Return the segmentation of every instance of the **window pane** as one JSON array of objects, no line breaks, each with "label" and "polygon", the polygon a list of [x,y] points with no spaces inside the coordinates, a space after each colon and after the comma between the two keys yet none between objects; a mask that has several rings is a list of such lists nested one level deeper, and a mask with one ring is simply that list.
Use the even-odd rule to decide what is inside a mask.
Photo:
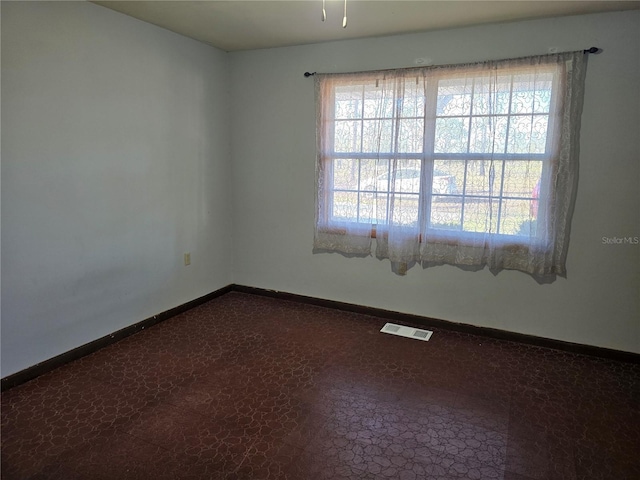
[{"label": "window pane", "polygon": [[333,189],[350,190],[358,190],[359,168],[359,164],[358,160],[348,159],[335,159],[333,162]]},{"label": "window pane", "polygon": [[506,116],[495,116],[491,117],[473,117],[471,121],[471,131],[469,153],[504,153],[506,144],[507,120]]},{"label": "window pane", "polygon": [[331,216],[333,221],[344,222],[356,222],[358,214],[358,192],[332,192],[332,214]]},{"label": "window pane", "polygon": [[419,193],[420,189],[421,171],[420,160],[412,159],[404,159],[395,161],[395,167],[391,169],[389,160],[363,160],[363,165],[361,181],[361,190],[370,191],[412,193]]},{"label": "window pane", "polygon": [[471,232],[496,233],[496,229],[498,217],[498,206],[499,200],[495,200],[480,198],[467,198],[464,199],[464,207],[463,230]]},{"label": "window pane", "polygon": [[392,150],[392,142],[393,124],[392,120],[363,120],[363,139],[362,152],[373,153],[381,152],[390,153]]},{"label": "window pane", "polygon": [[434,149],[436,153],[466,153],[467,149],[469,129],[469,118],[453,117],[455,118],[440,118],[436,119],[435,145]]},{"label": "window pane", "polygon": [[513,91],[511,103],[511,113],[515,114],[536,113],[545,113],[549,112],[553,77],[553,73],[540,73],[536,75],[534,73],[525,75],[515,75],[513,79]]},{"label": "window pane", "polygon": [[359,193],[359,221],[363,223],[376,223],[374,220],[375,214],[375,210],[374,193]]},{"label": "window pane", "polygon": [[362,114],[362,86],[345,86],[343,87],[336,87],[335,94],[335,119],[349,119],[360,118]]},{"label": "window pane", "polygon": [[360,201],[359,210],[359,222],[369,224],[387,224],[387,208],[388,194],[361,193],[359,197]]},{"label": "window pane", "polygon": [[489,160],[468,160],[467,165],[465,192],[468,195],[491,196],[499,196],[503,164],[503,161]]},{"label": "window pane", "polygon": [[500,233],[510,235],[529,235],[532,229],[535,229],[535,225],[532,224],[532,219],[530,214],[532,205],[530,200],[512,200],[508,199],[502,201],[500,225]]},{"label": "window pane", "polygon": [[423,117],[424,115],[425,93],[423,80],[419,79],[417,85],[415,79],[405,79],[404,92],[401,105],[401,117]]},{"label": "window pane", "polygon": [[527,115],[525,116],[512,116],[510,120],[507,149],[507,153],[527,154],[525,153],[541,154],[545,153],[548,122],[548,115]]},{"label": "window pane", "polygon": [[462,205],[462,197],[457,196],[453,197],[448,197],[436,195],[432,197],[430,224],[430,228],[453,230],[461,230]]},{"label": "window pane", "polygon": [[462,116],[470,114],[472,87],[472,79],[461,78],[461,79],[440,80],[438,84],[437,110],[435,115],[442,116]]},{"label": "window pane", "polygon": [[534,113],[548,113],[550,110],[551,93],[553,85],[553,73],[543,73],[536,76],[535,81],[534,108]]},{"label": "window pane", "polygon": [[340,158],[333,161],[333,190],[358,190],[359,174],[358,175],[360,161],[352,159]]},{"label": "window pane", "polygon": [[423,119],[400,119],[400,125],[398,143],[398,152],[403,153],[420,153],[423,149],[424,125]]},{"label": "window pane", "polygon": [[364,118],[393,118],[393,107],[394,103],[393,96],[393,91],[388,89],[384,89],[380,86],[376,87],[375,83],[373,84],[364,85]]},{"label": "window pane", "polygon": [[497,78],[493,77],[480,77],[475,79],[473,103],[473,115],[502,115],[509,113],[509,107],[511,83],[511,76],[501,76]]},{"label": "window pane", "polygon": [[361,152],[361,142],[360,121],[335,121],[335,130],[334,149],[338,152]]},{"label": "window pane", "polygon": [[533,113],[533,103],[535,87],[533,82],[534,78],[533,75],[514,75],[513,80],[513,87],[511,103],[511,113],[516,114]]},{"label": "window pane", "polygon": [[385,160],[366,159],[361,161],[361,181],[360,185],[362,190],[388,190],[388,183],[389,161]]},{"label": "window pane", "polygon": [[505,171],[503,187],[503,196],[510,197],[522,197],[533,198],[536,188],[540,181],[542,170],[542,161],[505,161]]},{"label": "window pane", "polygon": [[390,214],[393,222],[398,225],[413,226],[417,226],[418,222],[419,206],[419,195],[396,194],[391,196],[390,201]]},{"label": "window pane", "polygon": [[411,193],[420,193],[421,168],[420,161],[412,159],[406,159],[404,160],[397,160],[395,168],[395,174],[390,175],[392,182],[390,186],[392,191],[396,192]]},{"label": "window pane", "polygon": [[373,218],[377,224],[388,224],[388,210],[389,194],[379,194],[381,193],[375,195],[375,208]]},{"label": "window pane", "polygon": [[432,193],[437,194],[457,194],[463,192],[465,169],[465,160],[435,160],[432,178]]}]

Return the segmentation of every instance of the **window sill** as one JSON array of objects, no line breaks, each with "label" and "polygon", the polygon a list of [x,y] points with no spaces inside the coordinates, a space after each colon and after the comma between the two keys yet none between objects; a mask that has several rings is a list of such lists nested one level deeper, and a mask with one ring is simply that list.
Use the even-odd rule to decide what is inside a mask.
[{"label": "window sill", "polygon": [[[468,241],[475,237],[484,236],[485,234],[476,235],[470,232],[465,232],[465,234],[458,236],[448,235],[437,232],[429,233],[430,243],[455,247],[485,247],[487,248],[491,246],[486,240],[483,244],[478,242]],[[495,242],[500,244],[501,248],[514,251],[516,250],[529,249],[537,245],[542,246],[544,242],[540,239],[531,241],[527,243],[514,241],[510,236],[498,235]],[[348,229],[337,226],[328,226],[319,229],[319,232],[328,234],[339,235],[344,235],[348,234]],[[377,239],[377,225],[372,225],[370,230],[363,228],[358,232],[351,232],[352,235],[370,236],[370,238]],[[423,243],[424,239],[423,234],[418,234],[418,242]]]}]

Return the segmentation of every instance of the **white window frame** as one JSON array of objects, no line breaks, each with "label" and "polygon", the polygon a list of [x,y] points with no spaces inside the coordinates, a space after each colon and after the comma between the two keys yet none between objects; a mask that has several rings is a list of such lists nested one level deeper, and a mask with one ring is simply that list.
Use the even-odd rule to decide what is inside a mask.
[{"label": "white window frame", "polygon": [[[341,159],[352,160],[371,159],[376,160],[415,159],[420,162],[421,174],[418,198],[419,204],[418,222],[421,232],[426,233],[429,241],[465,243],[465,239],[472,243],[480,236],[492,235],[492,241],[505,244],[542,245],[548,241],[541,235],[547,228],[537,228],[537,236],[525,237],[500,232],[503,200],[522,200],[537,201],[537,223],[545,222],[551,193],[547,185],[553,169],[554,146],[555,124],[554,118],[558,109],[554,107],[559,90],[560,76],[556,65],[549,65],[548,70],[553,76],[545,149],[545,153],[489,153],[436,153],[435,148],[437,110],[438,85],[440,81],[459,78],[455,71],[441,74],[437,77],[426,80],[426,108],[432,110],[424,119],[423,151],[419,153],[378,153],[352,152],[335,152],[335,89],[339,83],[330,92],[330,97],[322,100],[329,107],[330,119],[323,127],[328,129],[318,133],[325,136],[328,148],[321,152],[321,160],[325,165],[325,194],[324,211],[319,212],[319,224],[328,231],[338,232],[348,224],[362,226],[368,223],[338,221],[332,218],[332,193],[348,190],[334,188],[333,173],[334,161]],[[465,177],[459,186],[461,191],[454,194],[434,194],[460,198],[461,207],[460,230],[433,228],[430,223],[433,195],[431,188],[436,160],[461,160],[465,162]],[[503,190],[506,161],[542,161],[542,171],[538,198],[503,196]],[[466,175],[470,160],[488,160],[501,161],[500,192],[490,197],[467,194]],[[492,199],[498,202],[498,215],[495,232],[475,232],[463,230],[465,201],[469,198]],[[501,68],[498,74],[513,76],[529,69],[525,67]],[[496,117],[506,117],[508,123],[516,116],[531,116],[531,113],[514,114],[509,109],[506,114],[485,116]],[[470,114],[459,117],[471,120],[475,118],[472,104]],[[375,81],[377,73],[373,73],[363,81],[363,87],[369,80]],[[350,192],[365,192],[360,184],[361,176],[359,168],[358,189]],[[374,236],[379,225],[372,223],[371,228]],[[374,192],[393,195],[393,191],[383,190]],[[471,140],[471,130],[469,122],[467,143]],[[361,122],[365,119],[361,116],[352,120]],[[513,89],[510,89],[510,103],[513,96]],[[394,101],[398,100],[397,91],[394,95]],[[391,174],[390,166],[387,174]]]}]

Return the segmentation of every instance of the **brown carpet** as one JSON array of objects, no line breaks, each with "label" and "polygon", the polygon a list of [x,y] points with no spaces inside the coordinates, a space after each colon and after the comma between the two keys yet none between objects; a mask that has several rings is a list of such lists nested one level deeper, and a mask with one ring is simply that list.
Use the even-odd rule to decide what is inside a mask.
[{"label": "brown carpet", "polygon": [[386,320],[240,293],[230,293],[2,394],[2,479],[388,479],[625,480],[640,479],[640,411],[638,385],[640,366],[436,329],[429,343],[378,333]]}]

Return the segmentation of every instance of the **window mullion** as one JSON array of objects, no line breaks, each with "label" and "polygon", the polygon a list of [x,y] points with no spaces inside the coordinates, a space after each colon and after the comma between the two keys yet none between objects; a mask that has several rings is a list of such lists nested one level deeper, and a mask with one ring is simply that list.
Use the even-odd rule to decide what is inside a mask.
[{"label": "window mullion", "polygon": [[467,174],[469,159],[467,158],[464,163],[463,185],[462,192],[461,204],[460,217],[460,230],[463,231],[464,229],[464,219],[466,199]]},{"label": "window mullion", "polygon": [[473,112],[473,100],[475,93],[475,88],[476,82],[474,77],[472,85],[472,94],[470,106],[469,125],[468,129],[467,148],[467,157],[464,162],[463,187],[461,206],[460,213],[460,229],[463,230],[464,222],[465,207],[467,175],[469,160],[470,145],[472,126]]},{"label": "window mullion", "polygon": [[[364,136],[364,106],[365,100],[364,95],[365,85],[363,84],[362,86],[360,102],[360,110],[359,114],[360,120],[360,147],[358,151],[361,152],[363,151]],[[361,206],[362,194],[360,186],[361,170],[362,160],[357,158],[358,172],[358,179],[357,208],[356,215],[358,223],[361,219]]]},{"label": "window mullion", "polygon": [[[509,98],[509,101],[505,141],[505,154],[508,150],[509,137],[510,129],[510,123],[512,111],[513,89],[514,75],[511,75]],[[501,174],[500,179],[501,179],[499,195],[498,200],[499,201],[498,208],[497,220],[496,229],[496,234],[500,234],[500,224],[502,212],[502,197],[504,185],[504,179],[505,163],[504,159],[501,163],[502,165]]]},{"label": "window mullion", "polygon": [[420,201],[422,204],[420,211],[422,218],[419,218],[420,231],[425,234],[430,223],[432,204],[432,191],[433,179],[436,120],[438,83],[437,79],[424,76],[423,81],[425,98],[424,111],[424,124],[423,147],[422,169],[420,193]]}]

